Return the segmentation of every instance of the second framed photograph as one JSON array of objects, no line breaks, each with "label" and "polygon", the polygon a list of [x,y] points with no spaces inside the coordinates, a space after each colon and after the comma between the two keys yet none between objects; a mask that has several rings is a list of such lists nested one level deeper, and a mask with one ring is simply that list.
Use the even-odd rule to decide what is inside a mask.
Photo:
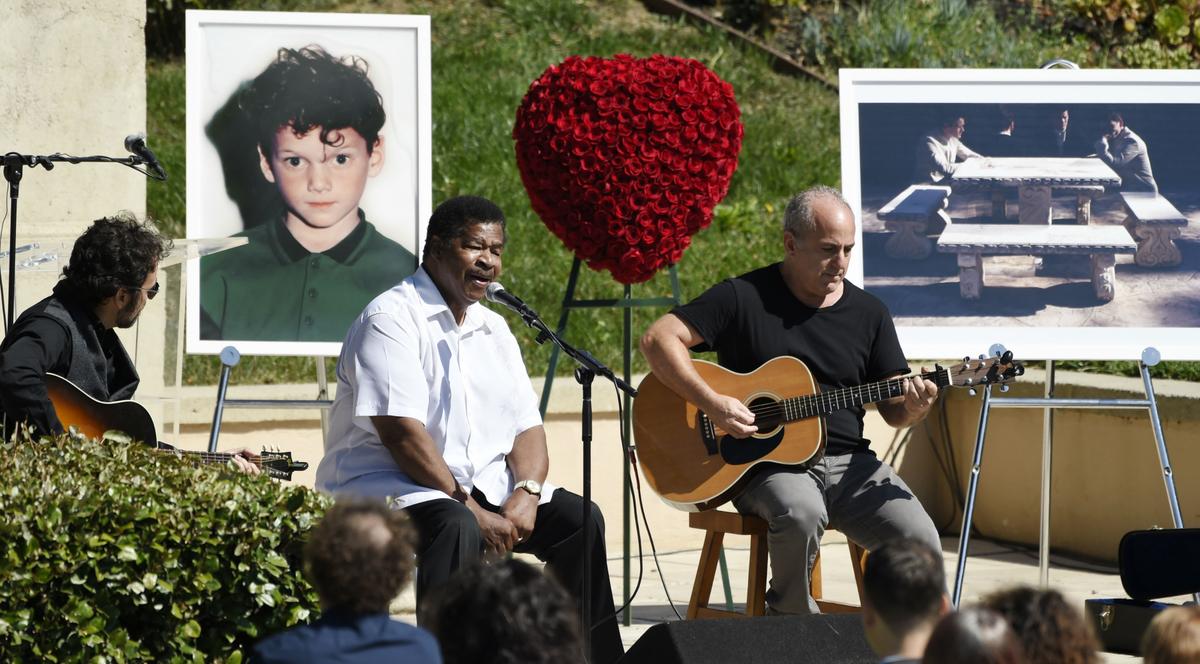
[{"label": "second framed photograph", "polygon": [[908,357],[941,358],[986,352],[998,342],[1025,359],[1138,359],[1145,348],[1155,347],[1164,359],[1200,360],[1200,192],[1200,122],[1200,72],[1189,71],[1095,70],[842,70],[841,75],[842,187],[859,220],[860,242],[849,277],[885,302],[892,314]]},{"label": "second framed photograph", "polygon": [[424,224],[431,211],[430,33],[428,16],[205,11],[187,11],[187,238],[245,237],[247,243],[189,262],[187,352],[214,353],[234,345],[242,354],[337,355],[346,330],[369,301],[413,272],[417,268]]}]

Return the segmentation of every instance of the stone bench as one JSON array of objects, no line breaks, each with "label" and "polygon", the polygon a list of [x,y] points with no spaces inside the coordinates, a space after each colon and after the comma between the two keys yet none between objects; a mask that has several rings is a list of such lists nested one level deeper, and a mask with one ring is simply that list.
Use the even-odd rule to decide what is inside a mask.
[{"label": "stone bench", "polygon": [[1125,253],[1133,254],[1137,247],[1126,231],[1117,225],[1045,226],[1022,224],[954,224],[947,227],[937,242],[938,252],[957,254],[961,297],[970,300],[980,299],[983,285],[983,256],[1000,255],[1088,255],[1091,259],[1092,284],[1096,297],[1103,302],[1111,301],[1115,295],[1115,255]]},{"label": "stone bench", "polygon": [[932,253],[933,245],[928,236],[940,233],[951,222],[945,211],[951,191],[950,187],[944,186],[915,184],[910,186],[877,211],[877,217],[885,222],[885,229],[893,231],[885,245],[885,253],[891,258],[907,260],[918,260],[926,258]]},{"label": "stone bench", "polygon": [[1180,238],[1182,229],[1188,224],[1188,219],[1165,198],[1155,193],[1145,192],[1122,192],[1121,196],[1128,215],[1123,225],[1137,242],[1135,261],[1137,265],[1145,267],[1171,267],[1180,265],[1182,260],[1181,254],[1174,240]]}]

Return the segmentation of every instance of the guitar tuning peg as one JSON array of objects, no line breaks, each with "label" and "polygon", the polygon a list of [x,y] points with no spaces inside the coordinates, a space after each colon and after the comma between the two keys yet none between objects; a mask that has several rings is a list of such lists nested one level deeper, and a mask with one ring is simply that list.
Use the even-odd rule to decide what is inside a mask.
[{"label": "guitar tuning peg", "polygon": [[974,380],[974,379],[969,377],[964,379],[964,385],[969,386],[973,384]]},{"label": "guitar tuning peg", "polygon": [[962,361],[963,361],[964,366],[965,365],[969,364],[970,360],[970,356],[964,356]]},{"label": "guitar tuning peg", "polygon": [[985,354],[981,354],[983,353],[979,354],[978,359],[982,361],[983,360],[987,359]]},{"label": "guitar tuning peg", "polygon": [[1003,393],[1007,393],[1009,390],[1010,386],[1007,384],[1002,384],[1000,387],[1000,391]]},{"label": "guitar tuning peg", "polygon": [[973,387],[968,389],[968,394],[973,397],[977,395],[977,390]]}]

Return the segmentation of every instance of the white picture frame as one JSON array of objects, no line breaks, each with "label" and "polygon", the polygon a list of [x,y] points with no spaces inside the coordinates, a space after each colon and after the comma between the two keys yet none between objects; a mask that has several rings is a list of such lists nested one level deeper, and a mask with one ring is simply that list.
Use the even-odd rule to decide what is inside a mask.
[{"label": "white picture frame", "polygon": [[[368,181],[360,206],[380,234],[404,246],[419,262],[424,229],[432,209],[430,17],[405,15],[188,10],[186,16],[187,239],[222,238],[244,230],[247,222],[225,181],[230,178],[222,154],[205,130],[221,110],[233,102],[237,90],[267,68],[281,47],[298,48],[316,44],[335,57],[355,56],[367,62],[370,79],[382,99],[387,119],[379,135],[385,139],[386,157],[379,173]],[[340,351],[341,341],[251,340],[231,338],[201,339],[200,321],[201,260],[191,259],[187,271],[187,353],[217,354],[226,346],[235,346],[241,354],[336,356]],[[238,171],[253,177],[252,169]],[[344,321],[347,330],[353,319]]]},{"label": "white picture frame", "polygon": [[[847,69],[840,72],[842,190],[857,219],[857,244],[847,277],[884,301],[892,312],[903,349],[909,358],[944,358],[979,354],[1000,343],[1024,360],[1137,360],[1147,346],[1156,348],[1166,360],[1200,360],[1200,295],[1195,294],[1200,286],[1200,186],[1194,178],[1200,165],[1200,127],[1195,119],[1200,108],[1200,71],[1069,69],[957,70]],[[1059,107],[1071,109],[1085,131],[1096,132],[1110,110],[1123,113],[1126,126],[1144,138],[1161,192],[1189,221],[1176,243],[1182,250],[1183,264],[1157,270],[1134,264],[1132,255],[1117,256],[1115,296],[1111,302],[1087,301],[1088,277],[1069,273],[1051,288],[1037,278],[1020,285],[1022,267],[1017,259],[1015,278],[998,277],[999,286],[989,286],[986,267],[981,299],[962,300],[953,255],[937,252],[906,267],[882,252],[887,231],[875,214],[884,203],[911,183],[917,144],[923,134],[912,119],[925,112],[927,130],[950,111],[968,117],[963,143],[974,148],[989,129],[979,130],[991,109],[1028,119],[1053,115]],[[1118,191],[1109,188],[1094,204],[1093,223],[1120,223],[1125,214]],[[965,211],[954,191],[948,209],[952,223],[977,220],[954,218]],[[909,168],[909,179],[901,181],[903,168]]]}]

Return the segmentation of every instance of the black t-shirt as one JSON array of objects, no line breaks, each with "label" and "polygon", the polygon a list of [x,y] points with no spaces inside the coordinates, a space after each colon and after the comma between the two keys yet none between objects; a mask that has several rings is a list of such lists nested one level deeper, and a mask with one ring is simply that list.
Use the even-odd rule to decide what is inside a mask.
[{"label": "black t-shirt", "polygon": [[[777,263],[719,283],[689,303],[672,312],[691,325],[706,342],[692,349],[700,352],[715,350],[721,367],[748,374],[770,359],[784,355],[796,357],[807,365],[822,391],[859,385],[909,371],[888,310],[882,302],[848,281],[843,281],[843,295],[834,305],[814,310],[795,298],[784,281]],[[864,407],[854,406],[827,415],[828,454],[868,452],[869,441],[863,438]]]}]

